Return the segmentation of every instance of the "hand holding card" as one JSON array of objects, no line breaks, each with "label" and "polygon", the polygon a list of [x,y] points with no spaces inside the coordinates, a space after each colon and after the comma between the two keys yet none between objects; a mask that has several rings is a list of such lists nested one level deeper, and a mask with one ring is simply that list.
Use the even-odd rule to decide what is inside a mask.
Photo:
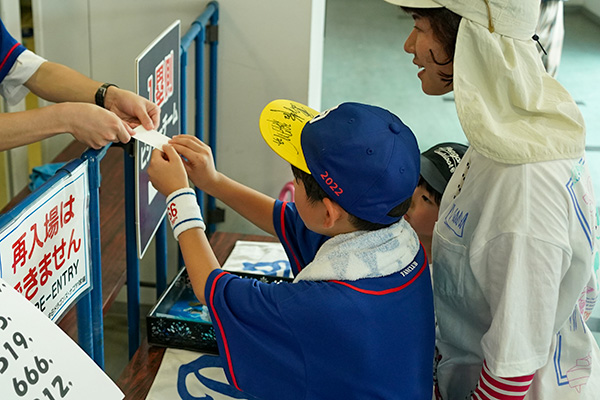
[{"label": "hand holding card", "polygon": [[162,151],[162,145],[167,144],[170,139],[168,136],[164,135],[159,132],[155,130],[147,130],[141,125],[134,129],[135,135],[132,136],[132,138],[138,140]]}]

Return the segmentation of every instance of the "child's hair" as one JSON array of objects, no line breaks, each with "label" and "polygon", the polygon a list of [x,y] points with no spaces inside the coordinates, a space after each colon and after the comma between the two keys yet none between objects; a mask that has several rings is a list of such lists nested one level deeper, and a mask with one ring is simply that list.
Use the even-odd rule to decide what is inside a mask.
[{"label": "child's hair", "polygon": [[423,177],[424,176],[420,176],[418,186],[423,186],[427,192],[428,192],[432,195],[437,206],[439,206],[441,202],[442,197],[442,193],[439,192],[432,187]]},{"label": "child's hair", "polygon": [[[430,49],[430,53],[435,63],[439,65],[447,65],[454,61],[455,48],[459,26],[462,17],[446,8],[417,8],[401,7],[406,12],[429,20],[435,37],[442,45],[448,57],[446,61],[436,60]],[[453,81],[453,74],[440,73],[440,75],[447,86],[451,85]]]},{"label": "child's hair", "polygon": [[[291,165],[292,172],[295,179],[302,182],[306,192],[307,198],[310,203],[321,201],[326,198],[333,200],[319,185],[312,175],[305,172]],[[352,214],[348,213],[350,222],[357,230],[372,231],[388,227],[393,224],[384,224],[371,222],[357,217]],[[412,197],[409,198],[392,209],[388,214],[388,216],[395,217],[402,217],[407,212],[410,207]]]}]

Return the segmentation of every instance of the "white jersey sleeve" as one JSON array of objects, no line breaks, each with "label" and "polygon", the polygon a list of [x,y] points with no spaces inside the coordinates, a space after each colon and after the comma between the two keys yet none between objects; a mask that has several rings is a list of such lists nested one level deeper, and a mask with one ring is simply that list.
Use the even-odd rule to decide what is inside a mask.
[{"label": "white jersey sleeve", "polygon": [[15,105],[25,97],[30,92],[24,84],[38,69],[42,63],[47,61],[47,60],[28,50],[25,50],[17,59],[15,63],[5,78],[0,84],[0,95],[7,100],[8,104]]}]

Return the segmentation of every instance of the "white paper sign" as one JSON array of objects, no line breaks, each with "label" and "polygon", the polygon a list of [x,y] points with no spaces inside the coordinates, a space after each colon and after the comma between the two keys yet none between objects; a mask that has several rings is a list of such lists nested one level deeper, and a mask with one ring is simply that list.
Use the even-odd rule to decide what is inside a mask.
[{"label": "white paper sign", "polygon": [[90,244],[88,203],[89,203],[88,165],[87,160],[77,167],[70,175],[59,182],[34,201],[10,223],[0,229],[0,277],[24,296],[53,321],[57,320],[80,295],[90,288]]},{"label": "white paper sign", "polygon": [[166,136],[155,130],[147,130],[141,125],[134,129],[135,135],[132,136],[132,138],[138,140],[162,151],[162,146],[168,143],[170,137]]},{"label": "white paper sign", "polygon": [[105,374],[66,334],[17,292],[5,280],[0,279],[0,399],[5,400],[82,400],[122,400],[124,396],[117,386]]},{"label": "white paper sign", "polygon": [[291,270],[289,261],[281,243],[273,242],[268,242],[246,241],[238,240],[223,266],[222,269],[230,271],[238,271],[284,277],[291,277]]}]

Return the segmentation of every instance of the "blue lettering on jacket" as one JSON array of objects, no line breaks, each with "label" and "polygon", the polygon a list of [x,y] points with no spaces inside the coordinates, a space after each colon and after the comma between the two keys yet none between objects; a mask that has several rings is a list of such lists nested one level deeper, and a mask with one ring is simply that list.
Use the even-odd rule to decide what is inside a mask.
[{"label": "blue lettering on jacket", "polygon": [[[594,236],[597,225],[595,225],[593,215],[595,214],[593,204],[595,204],[593,197],[590,199],[585,199],[592,194],[585,190],[583,192],[584,194],[582,198],[578,196],[575,189],[575,185],[581,185],[585,184],[581,180],[584,169],[585,159],[580,159],[578,163],[573,167],[571,176],[566,185],[567,190],[571,198],[575,211],[576,215],[585,234],[592,253],[594,252]],[[588,217],[592,215],[592,219]]]},{"label": "blue lettering on jacket", "polygon": [[468,217],[468,213],[461,210],[455,205],[457,204],[452,204],[450,211],[446,214],[444,222],[447,227],[457,236],[462,238],[464,233],[464,229]]}]

